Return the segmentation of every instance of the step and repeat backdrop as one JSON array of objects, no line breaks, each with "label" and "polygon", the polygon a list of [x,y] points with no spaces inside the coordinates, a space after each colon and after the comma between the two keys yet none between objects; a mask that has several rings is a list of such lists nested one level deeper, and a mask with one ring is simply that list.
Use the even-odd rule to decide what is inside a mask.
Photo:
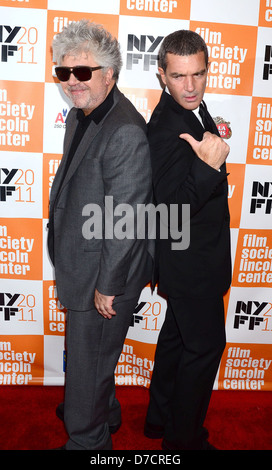
[{"label": "step and repeat backdrop", "polygon": [[[0,385],[64,385],[65,361],[65,310],[58,300],[53,271],[46,250],[49,192],[61,159],[66,117],[71,105],[65,97],[55,76],[51,45],[53,37],[71,22],[86,18],[101,24],[120,40],[123,58],[123,67],[118,86],[148,121],[161,93],[157,72],[157,56],[160,45],[166,35],[178,29],[190,29],[199,33],[208,45],[211,63],[205,100],[222,136],[232,148],[228,160],[233,270],[232,286],[225,297],[227,343],[214,387],[220,390],[272,390],[272,131],[272,0],[86,0],[0,0],[0,279]],[[166,302],[156,290],[153,294],[147,285],[143,290],[116,369],[116,384],[149,387],[153,368],[155,347],[166,309]]]}]

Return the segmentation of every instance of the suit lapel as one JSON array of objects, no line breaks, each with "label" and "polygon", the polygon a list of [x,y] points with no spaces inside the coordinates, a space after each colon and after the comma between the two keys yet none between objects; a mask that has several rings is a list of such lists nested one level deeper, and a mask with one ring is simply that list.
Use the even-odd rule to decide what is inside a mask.
[{"label": "suit lapel", "polygon": [[86,153],[92,141],[100,130],[101,124],[97,125],[92,121],[91,121],[82,138],[75,152],[69,167],[66,174],[64,178],[63,177],[64,173],[66,169],[66,165],[75,132],[77,127],[78,121],[76,118],[76,112],[72,123],[69,127],[69,135],[64,143],[64,153],[62,159],[62,164],[59,168],[54,181],[54,192],[52,195],[52,199],[61,193],[61,192],[65,186],[69,181],[76,170],[80,164]]},{"label": "suit lapel", "polygon": [[204,132],[204,129],[197,117],[195,115],[193,111],[187,110],[177,103],[171,95],[165,91],[164,91],[162,95],[162,103],[165,102],[165,105],[173,109],[174,113],[169,115],[172,119],[172,125],[176,128],[178,132],[183,133],[188,133],[192,135],[195,139],[201,140]]},{"label": "suit lapel", "polygon": [[[181,117],[184,126],[184,124],[188,126],[188,130],[182,130],[182,132],[187,132],[197,139],[202,139],[205,130],[203,126],[193,111],[187,110],[178,104],[173,98],[170,94],[164,91],[162,95],[162,100],[167,100],[169,105],[175,110],[175,113],[178,113]],[[213,123],[213,134],[219,135],[218,130],[211,116],[210,117]]]},{"label": "suit lapel", "polygon": [[93,140],[100,131],[103,125],[104,120],[117,104],[122,93],[116,88],[114,92],[114,102],[112,107],[108,113],[104,117],[99,124],[95,124],[92,120],[83,136],[81,141],[74,155],[68,170],[63,180],[63,176],[68,156],[75,132],[77,127],[78,121],[76,117],[77,111],[74,107],[72,110],[73,114],[71,117],[71,123],[69,123],[69,134],[65,135],[64,148],[64,152],[61,165],[55,177],[51,192],[51,199],[54,203],[55,198],[60,194],[73,175],[85,156],[87,151]]},{"label": "suit lapel", "polygon": [[70,165],[63,182],[61,189],[66,185],[80,164],[93,140],[101,128],[101,124],[97,125],[92,121],[91,121],[76,151]]},{"label": "suit lapel", "polygon": [[202,140],[203,135],[205,131],[204,128],[199,120],[193,111],[188,110],[184,110],[184,121],[188,126],[190,130],[190,134],[198,140]]}]

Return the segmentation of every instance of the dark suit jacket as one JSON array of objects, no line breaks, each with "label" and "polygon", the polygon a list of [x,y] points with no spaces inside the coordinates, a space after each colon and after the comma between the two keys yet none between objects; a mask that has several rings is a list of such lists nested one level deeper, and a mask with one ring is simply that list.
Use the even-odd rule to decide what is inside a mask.
[{"label": "dark suit jacket", "polygon": [[77,124],[77,109],[72,108],[67,118],[63,157],[52,186],[50,197],[50,209],[48,243],[49,253],[55,268],[56,281],[59,300],[66,308],[74,310],[88,310],[94,307],[93,302],[95,287],[103,294],[122,297],[123,294],[135,294],[151,279],[151,260],[147,239],[136,240],[136,236],[132,239],[105,238],[103,231],[102,238],[89,239],[82,233],[83,225],[92,215],[90,211],[82,209],[89,204],[95,204],[102,209],[102,222],[105,218],[105,196],[111,196],[113,201],[113,211],[118,204],[126,203],[133,207],[136,214],[136,204],[149,204],[152,200],[152,186],[150,156],[145,121],[132,105],[116,87],[113,96],[114,102],[112,108],[98,124],[92,121],[85,133],[76,151],[65,177],[62,182],[66,162]]},{"label": "dark suit jacket", "polygon": [[[227,198],[228,186],[225,163],[221,168],[221,172],[217,171],[198,158],[188,143],[178,136],[182,133],[188,133],[198,140],[202,140],[204,131],[203,127],[193,112],[183,108],[173,99],[171,95],[164,91],[160,101],[154,111],[148,126],[148,137],[150,145],[153,180],[155,198],[157,203],[165,203],[169,209],[170,204],[178,204],[181,222],[182,204],[190,204],[190,245],[186,250],[176,251],[171,249],[172,238],[158,241],[157,260],[159,264],[159,287],[161,291],[173,297],[179,297],[183,295],[204,298],[223,294],[229,287],[231,278],[230,238],[228,202]],[[214,134],[219,132],[214,124]]]}]

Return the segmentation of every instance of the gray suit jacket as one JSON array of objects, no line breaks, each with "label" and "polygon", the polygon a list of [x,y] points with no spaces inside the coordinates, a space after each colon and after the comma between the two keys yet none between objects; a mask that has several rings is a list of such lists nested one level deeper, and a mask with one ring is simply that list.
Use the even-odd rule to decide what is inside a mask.
[{"label": "gray suit jacket", "polygon": [[115,86],[114,95],[114,105],[98,125],[92,120],[77,149],[63,182],[62,181],[67,158],[77,125],[77,109],[72,108],[67,118],[63,158],[55,177],[50,196],[50,209],[48,241],[49,255],[55,267],[56,282],[59,300],[67,308],[73,310],[88,310],[94,307],[93,301],[95,287],[103,294],[116,296],[120,301],[125,294],[135,294],[148,283],[151,278],[152,260],[150,254],[150,244],[147,239],[137,239],[136,235],[131,239],[105,238],[103,222],[102,239],[88,237],[88,231],[83,234],[83,224],[93,215],[86,205],[95,204],[101,208],[104,222],[105,196],[110,196],[114,207],[123,203],[130,204],[136,215],[136,205],[152,203],[151,168],[148,142],[146,136],[146,125],[142,116]]}]

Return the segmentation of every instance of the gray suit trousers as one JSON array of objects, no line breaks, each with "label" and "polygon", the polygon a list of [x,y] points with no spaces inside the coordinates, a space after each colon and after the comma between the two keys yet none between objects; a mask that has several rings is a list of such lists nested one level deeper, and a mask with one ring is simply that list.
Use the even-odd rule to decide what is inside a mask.
[{"label": "gray suit trousers", "polygon": [[140,291],[137,296],[121,301],[114,301],[113,307],[117,314],[109,320],[104,318],[94,309],[87,311],[68,311],[67,316],[66,336],[67,360],[65,389],[64,420],[69,439],[65,446],[67,450],[89,450],[112,449],[111,438],[109,431],[109,424],[116,425],[121,421],[121,407],[115,396],[115,388],[114,373],[133,314],[139,298]]}]

